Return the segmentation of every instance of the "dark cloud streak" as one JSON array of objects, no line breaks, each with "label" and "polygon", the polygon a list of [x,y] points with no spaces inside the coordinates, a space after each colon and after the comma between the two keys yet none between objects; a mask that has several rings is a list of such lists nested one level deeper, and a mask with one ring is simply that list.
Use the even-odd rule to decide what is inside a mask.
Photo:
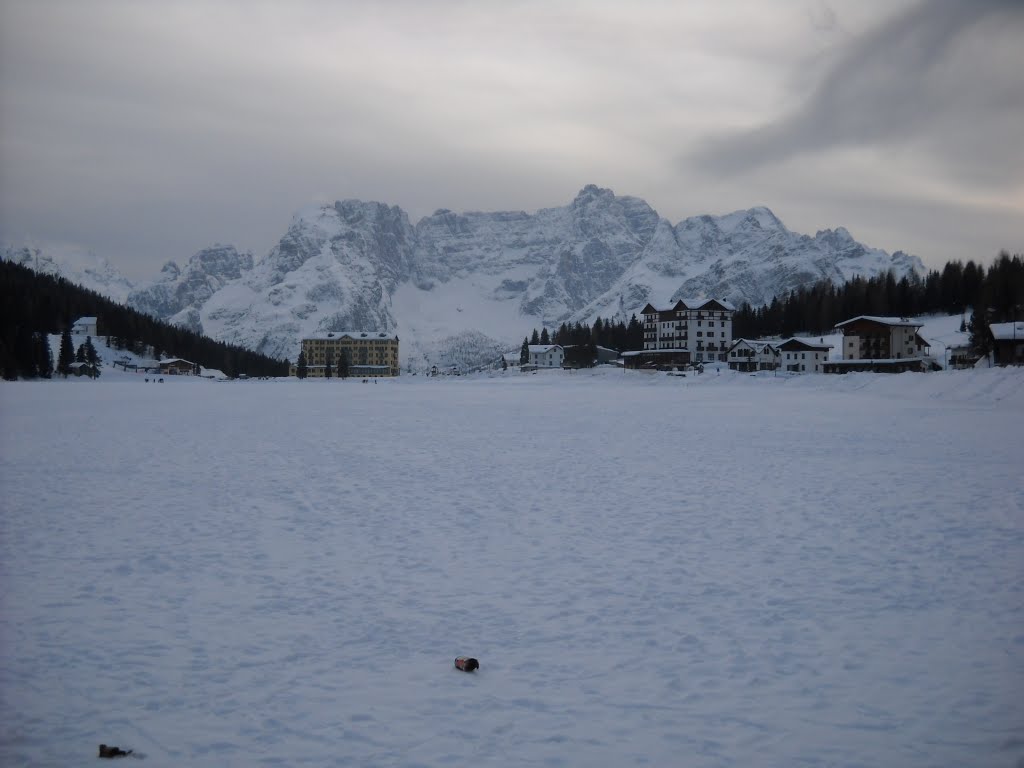
[{"label": "dark cloud streak", "polygon": [[878,144],[904,145],[924,152],[958,179],[979,183],[1006,185],[1018,182],[1024,166],[1024,151],[1007,144],[1007,137],[1024,125],[1024,58],[1019,47],[1024,35],[1024,4],[1016,0],[926,0],[854,42],[830,69],[800,108],[793,113],[752,130],[709,140],[695,152],[697,166],[709,172],[732,174],[813,152],[839,147]]}]

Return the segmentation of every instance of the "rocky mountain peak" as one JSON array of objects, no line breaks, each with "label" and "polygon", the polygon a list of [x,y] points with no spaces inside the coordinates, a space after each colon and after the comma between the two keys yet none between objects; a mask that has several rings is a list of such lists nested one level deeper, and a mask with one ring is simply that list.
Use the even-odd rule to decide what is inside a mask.
[{"label": "rocky mountain peak", "polygon": [[533,327],[555,328],[563,322],[592,322],[595,317],[627,319],[649,301],[660,307],[681,296],[712,296],[757,305],[819,279],[839,281],[892,269],[899,275],[924,269],[919,259],[900,252],[892,255],[857,243],[846,229],[823,230],[812,236],[790,232],[768,207],[759,206],[720,216],[700,215],[671,225],[643,200],[589,184],[564,206],[535,211],[457,212],[442,208],[413,225],[401,207],[352,199],[301,209],[275,246],[257,261],[229,245],[214,245],[195,254],[182,270],[168,262],[158,279],[131,292],[128,302],[141,310],[267,354],[294,359],[302,336],[325,330],[378,330],[399,332],[403,367],[428,368],[433,364],[474,365],[497,350],[516,348]]}]

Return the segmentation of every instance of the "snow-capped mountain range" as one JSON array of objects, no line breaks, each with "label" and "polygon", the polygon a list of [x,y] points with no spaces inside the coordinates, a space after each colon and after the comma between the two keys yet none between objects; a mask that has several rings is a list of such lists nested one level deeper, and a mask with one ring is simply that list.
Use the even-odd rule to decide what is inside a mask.
[{"label": "snow-capped mountain range", "polygon": [[299,210],[282,239],[261,259],[222,244],[198,252],[182,267],[169,261],[154,281],[133,286],[102,258],[71,259],[30,248],[6,249],[4,257],[59,274],[155,316],[270,355],[295,360],[302,336],[325,330],[383,330],[399,334],[403,368],[420,369],[434,364],[470,366],[517,347],[533,328],[556,328],[563,322],[592,322],[595,317],[627,319],[648,302],[663,307],[681,297],[713,297],[758,305],[798,287],[826,278],[840,283],[857,275],[870,277],[891,268],[897,275],[925,271],[919,258],[900,252],[890,254],[858,244],[844,228],[820,231],[812,237],[792,232],[767,208],[758,207],[721,216],[690,217],[673,226],[644,201],[589,184],[566,206],[527,212],[436,212],[413,225],[400,207],[351,199]]}]

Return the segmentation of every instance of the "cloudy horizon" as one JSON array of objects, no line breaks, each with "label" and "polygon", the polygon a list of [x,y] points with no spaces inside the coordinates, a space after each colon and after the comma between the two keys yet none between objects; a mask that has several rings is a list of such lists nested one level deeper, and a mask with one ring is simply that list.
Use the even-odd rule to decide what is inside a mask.
[{"label": "cloudy horizon", "polygon": [[220,241],[262,255],[283,235],[294,213],[312,203],[354,198],[399,205],[414,221],[437,210],[533,210],[566,204],[588,183],[643,199],[669,221],[765,205],[798,233],[843,226],[867,246],[916,254],[932,269],[954,259],[990,262],[1001,249],[1024,252],[1024,55],[1018,49],[1024,26],[1024,4],[1014,0],[834,0],[675,2],[408,2],[92,2],[0,0],[0,240],[11,246],[29,242],[93,251],[133,279],[152,278],[167,259],[182,264],[195,252]]}]

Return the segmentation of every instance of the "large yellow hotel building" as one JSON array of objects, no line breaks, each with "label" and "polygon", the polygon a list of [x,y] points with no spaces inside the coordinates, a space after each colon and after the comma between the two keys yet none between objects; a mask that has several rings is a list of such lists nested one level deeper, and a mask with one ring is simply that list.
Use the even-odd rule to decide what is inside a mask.
[{"label": "large yellow hotel building", "polygon": [[[344,354],[348,359],[349,376],[362,378],[398,376],[400,372],[398,355],[399,341],[397,335],[381,332],[346,331],[342,332],[324,332],[302,339],[301,343],[306,362],[308,377],[324,377],[327,361],[331,361],[332,375],[337,376],[339,355]],[[297,363],[292,363],[289,375],[297,376]]]}]

